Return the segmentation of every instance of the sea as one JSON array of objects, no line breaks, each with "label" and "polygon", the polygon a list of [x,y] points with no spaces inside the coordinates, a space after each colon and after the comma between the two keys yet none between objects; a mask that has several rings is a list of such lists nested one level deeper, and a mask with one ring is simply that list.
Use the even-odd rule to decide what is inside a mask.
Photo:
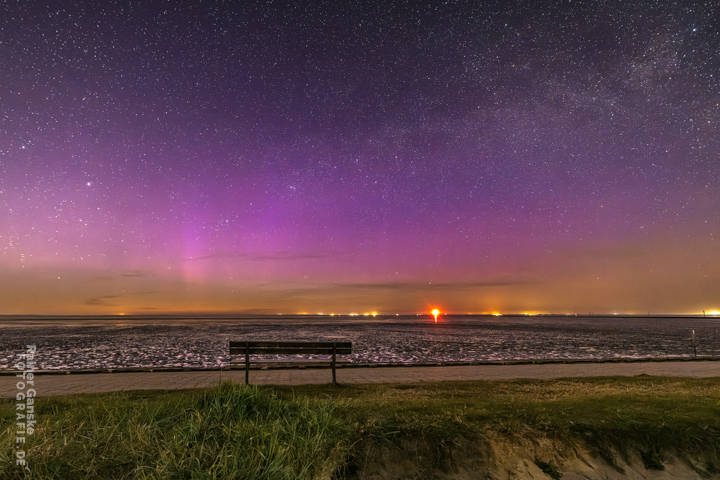
[{"label": "sea", "polygon": [[36,347],[36,370],[70,370],[160,368],[216,368],[228,366],[231,360],[227,343],[232,340],[307,341],[351,341],[353,353],[345,358],[352,364],[421,364],[556,360],[591,360],[720,357],[720,317],[534,316],[441,315],[437,322],[429,315],[360,317],[340,316],[178,316],[142,317],[120,316],[96,317],[0,317],[0,371],[11,371],[28,344]]}]

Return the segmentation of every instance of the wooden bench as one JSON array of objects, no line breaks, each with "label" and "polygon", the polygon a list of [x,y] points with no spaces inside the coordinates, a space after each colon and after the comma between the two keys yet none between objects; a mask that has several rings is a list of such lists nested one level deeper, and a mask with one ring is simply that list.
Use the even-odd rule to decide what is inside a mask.
[{"label": "wooden bench", "polygon": [[[250,355],[273,355],[277,354],[284,355],[331,355],[332,357],[323,363],[330,363],[332,370],[332,381],[333,385],[337,385],[336,378],[336,355],[347,355],[351,353],[352,346],[352,342],[305,342],[301,341],[287,342],[245,341],[229,341],[230,355],[243,355],[245,366],[245,378],[246,384],[249,384],[249,377]],[[261,360],[253,363],[273,363]],[[317,361],[311,363],[317,364]]]}]

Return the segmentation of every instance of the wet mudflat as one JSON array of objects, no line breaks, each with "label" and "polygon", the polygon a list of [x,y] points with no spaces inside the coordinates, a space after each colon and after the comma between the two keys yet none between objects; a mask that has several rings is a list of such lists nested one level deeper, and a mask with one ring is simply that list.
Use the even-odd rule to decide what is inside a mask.
[{"label": "wet mudflat", "polygon": [[698,355],[720,356],[720,318],[574,317],[529,317],[445,316],[437,323],[426,317],[406,316],[377,318],[337,317],[307,317],[220,319],[216,318],[110,319],[74,319],[3,322],[0,326],[0,370],[12,370],[16,354],[21,352],[26,344],[36,344],[38,353],[36,369],[80,369],[146,367],[177,367],[210,368],[228,365],[228,340],[260,340],[283,341],[295,340],[352,341],[354,353],[347,358],[351,363],[424,363],[490,361],[542,359],[685,358],[694,356],[693,331]]}]

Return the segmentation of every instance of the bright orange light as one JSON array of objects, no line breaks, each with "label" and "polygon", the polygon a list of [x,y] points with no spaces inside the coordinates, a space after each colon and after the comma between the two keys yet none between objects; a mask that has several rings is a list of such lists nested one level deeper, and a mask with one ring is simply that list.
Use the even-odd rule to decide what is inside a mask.
[{"label": "bright orange light", "polygon": [[434,317],[435,323],[437,323],[438,316],[439,316],[441,312],[437,309],[433,309],[431,312],[431,313]]}]

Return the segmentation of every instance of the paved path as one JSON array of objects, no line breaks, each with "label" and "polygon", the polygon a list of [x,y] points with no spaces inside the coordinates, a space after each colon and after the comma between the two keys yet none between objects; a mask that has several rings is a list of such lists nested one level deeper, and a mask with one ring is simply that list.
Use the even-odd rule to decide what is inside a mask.
[{"label": "paved path", "polygon": [[[546,379],[570,377],[617,376],[631,376],[643,374],[658,376],[697,377],[720,377],[720,361],[683,361],[679,362],[657,362],[523,365],[491,365],[412,367],[339,368],[337,372],[338,381],[342,383],[364,384],[375,383],[414,383],[440,381],[486,380],[504,380],[521,378]],[[70,394],[130,390],[163,389],[187,389],[211,386],[221,379],[244,383],[244,370],[216,371],[161,372],[146,372],[36,375],[34,387],[39,397]],[[328,369],[273,369],[269,370],[250,370],[250,382],[254,384],[290,385],[330,383],[332,372]],[[13,397],[17,391],[17,378],[12,376],[0,376],[0,398]]]}]

